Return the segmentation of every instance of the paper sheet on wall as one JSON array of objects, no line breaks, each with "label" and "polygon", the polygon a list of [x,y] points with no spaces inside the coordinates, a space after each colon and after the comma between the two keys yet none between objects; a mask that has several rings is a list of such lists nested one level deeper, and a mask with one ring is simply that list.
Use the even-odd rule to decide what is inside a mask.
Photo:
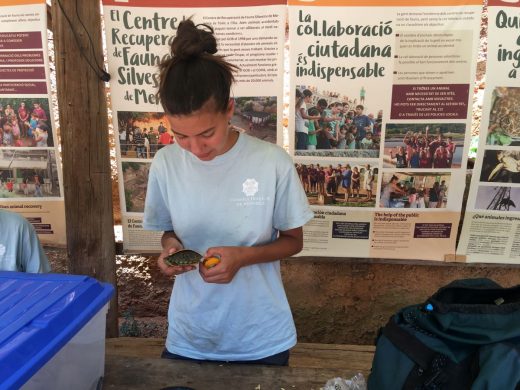
[{"label": "paper sheet on wall", "polygon": [[389,1],[289,0],[290,59],[290,97],[289,138],[291,150],[309,200],[315,212],[315,219],[304,227],[305,241],[302,255],[440,260],[453,259],[466,176],[466,158],[470,136],[472,88],[475,74],[482,6],[480,1]]},{"label": "paper sheet on wall", "polygon": [[472,178],[460,241],[457,249],[459,254],[466,257],[466,262],[507,263],[520,263],[520,85],[519,81],[520,77],[520,3],[516,1],[489,0],[488,5],[488,47],[486,84],[481,121],[478,152]]},{"label": "paper sheet on wall", "polygon": [[[158,63],[169,54],[169,43],[181,21],[192,16],[195,23],[205,23],[214,27],[219,53],[225,55],[230,62],[240,67],[232,93],[235,100],[235,113],[230,124],[237,129],[272,143],[282,143],[283,57],[286,20],[286,1],[260,0],[249,1],[225,0],[220,2],[202,1],[129,0],[124,2],[112,0],[103,0],[109,68],[111,75],[111,96],[114,124],[117,134],[117,155],[122,215],[124,251],[129,252],[160,252],[160,237],[163,232],[151,232],[142,230],[142,220],[148,174],[151,162],[157,150],[174,142],[173,134],[156,96],[158,84]],[[146,131],[148,141],[144,144],[134,142],[141,137],[137,133],[142,134]]]},{"label": "paper sheet on wall", "polygon": [[52,106],[47,41],[47,12],[45,0],[35,0],[33,1],[1,1],[0,6],[0,208],[20,213],[32,223],[36,230],[42,243],[58,245],[66,245],[64,204],[61,167]]}]

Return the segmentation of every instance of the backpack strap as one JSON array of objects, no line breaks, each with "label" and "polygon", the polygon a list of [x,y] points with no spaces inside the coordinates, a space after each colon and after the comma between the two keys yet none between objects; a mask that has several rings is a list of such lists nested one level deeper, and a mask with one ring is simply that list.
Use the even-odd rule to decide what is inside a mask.
[{"label": "backpack strap", "polygon": [[416,364],[409,374],[403,386],[402,390],[433,389],[454,390],[469,389],[472,383],[478,374],[479,369],[478,364],[478,350],[459,363],[456,363],[447,356],[431,349],[424,344],[408,331],[398,325],[392,316],[386,326],[382,329],[382,333],[402,352],[406,354]]},{"label": "backpack strap", "polygon": [[409,357],[424,370],[427,369],[436,353],[431,349],[425,345],[409,332],[398,326],[393,315],[382,330],[382,332],[395,346]]}]

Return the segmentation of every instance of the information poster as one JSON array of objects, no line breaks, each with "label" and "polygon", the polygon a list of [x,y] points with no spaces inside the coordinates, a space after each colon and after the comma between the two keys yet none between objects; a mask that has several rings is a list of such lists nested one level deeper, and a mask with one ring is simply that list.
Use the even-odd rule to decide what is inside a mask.
[{"label": "information poster", "polygon": [[61,167],[50,92],[47,40],[47,22],[46,1],[40,0],[30,1],[0,1],[0,208],[20,213],[32,223],[36,230],[42,243],[62,245],[66,245],[64,206]]},{"label": "information poster", "polygon": [[212,26],[217,37],[218,53],[226,56],[228,61],[240,67],[232,93],[235,100],[235,112],[230,124],[238,130],[272,143],[282,143],[283,54],[285,39],[286,15],[286,1],[272,0],[247,0],[199,1],[131,0],[125,1],[103,0],[109,69],[114,126],[118,134],[117,153],[122,215],[124,251],[129,252],[159,252],[161,232],[143,231],[142,225],[148,173],[153,157],[158,150],[176,141],[156,96],[158,85],[158,64],[169,55],[169,45],[181,21],[191,17],[195,23],[204,23]]},{"label": "information poster", "polygon": [[316,217],[304,227],[305,243],[301,255],[413,259],[448,261],[455,257],[455,244],[465,183],[467,151],[469,147],[472,91],[475,76],[482,2],[474,0],[415,1],[349,0],[289,0],[290,61],[290,88],[289,143],[302,183]]},{"label": "information poster", "polygon": [[457,252],[465,258],[467,262],[504,263],[520,263],[520,2],[488,0],[488,47],[486,85],[477,157],[473,173],[461,237]]}]

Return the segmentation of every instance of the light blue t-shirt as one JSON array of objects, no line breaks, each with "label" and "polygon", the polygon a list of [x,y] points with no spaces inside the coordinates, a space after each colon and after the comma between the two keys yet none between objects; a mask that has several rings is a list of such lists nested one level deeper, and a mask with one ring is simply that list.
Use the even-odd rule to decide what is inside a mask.
[{"label": "light blue t-shirt", "polygon": [[[164,231],[174,230],[185,247],[203,253],[211,246],[251,246],[269,243],[276,239],[279,230],[287,230],[303,226],[313,215],[290,156],[282,148],[241,133],[236,143],[228,152],[209,161],[202,161],[175,144],[162,149],[156,154],[150,170],[143,225],[145,229]],[[197,270],[176,276],[168,314],[169,326],[166,348],[172,353],[197,359],[233,361],[260,359],[287,350],[296,344],[296,331],[281,279],[279,260],[242,267],[229,284],[214,284],[204,282]]]},{"label": "light blue t-shirt", "polygon": [[5,271],[13,271],[35,273],[50,272],[50,267],[47,258],[41,246],[36,233],[32,225],[20,215],[16,213],[3,210],[0,210],[0,270]]}]

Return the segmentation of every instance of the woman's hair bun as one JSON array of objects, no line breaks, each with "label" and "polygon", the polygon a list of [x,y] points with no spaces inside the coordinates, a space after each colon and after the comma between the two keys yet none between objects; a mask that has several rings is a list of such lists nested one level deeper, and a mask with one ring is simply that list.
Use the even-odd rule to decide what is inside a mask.
[{"label": "woman's hair bun", "polygon": [[214,32],[211,26],[204,24],[195,25],[191,19],[189,19],[180,23],[178,27],[176,36],[172,42],[171,47],[171,54],[174,60],[186,60],[199,57],[205,53],[210,54],[215,54],[217,51],[217,44],[216,39],[213,34]]}]

